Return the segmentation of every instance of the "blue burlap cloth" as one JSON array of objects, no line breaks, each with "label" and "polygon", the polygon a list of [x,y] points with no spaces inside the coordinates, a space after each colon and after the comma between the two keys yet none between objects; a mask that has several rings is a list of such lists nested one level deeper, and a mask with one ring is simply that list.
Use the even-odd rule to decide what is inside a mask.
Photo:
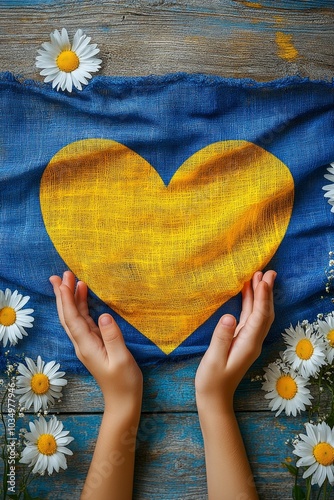
[{"label": "blue burlap cloth", "polygon": [[[330,162],[334,162],[334,88],[332,83],[293,78],[264,83],[247,80],[229,80],[213,76],[178,74],[132,78],[96,77],[82,92],[58,93],[48,85],[18,79],[7,73],[0,76],[0,198],[1,202],[0,235],[0,289],[10,288],[31,297],[27,306],[34,309],[35,324],[11,351],[58,361],[67,372],[82,372],[83,368],[59,322],[49,276],[71,268],[79,278],[86,278],[91,289],[89,302],[94,318],[106,311],[113,313],[123,331],[127,345],[140,364],[201,354],[206,350],[215,324],[223,312],[239,315],[240,309],[240,284],[260,263],[279,272],[275,290],[276,318],[267,342],[275,341],[283,329],[303,319],[313,320],[319,312],[329,312],[331,304],[324,296],[329,251],[334,249],[333,214],[321,188],[330,182],[324,178]],[[264,192],[264,207],[260,211],[262,223],[275,239],[263,253],[261,249],[266,238],[254,215]],[[285,178],[281,192],[278,180],[273,191],[265,192],[278,167]],[[244,211],[231,223],[231,231],[223,225],[231,210],[237,210],[245,204]],[[178,181],[179,202],[186,200],[181,215],[173,205],[173,190]],[[231,265],[231,274],[220,260],[223,253],[231,255],[240,254]],[[221,220],[222,236],[216,226],[201,227],[210,218]],[[160,212],[159,197],[162,211],[169,209],[165,222],[152,223]],[[119,205],[128,201],[131,205],[124,220]],[[85,199],[79,179],[91,182]],[[160,191],[150,202],[151,186],[158,182]],[[97,215],[87,224],[86,216],[100,204]],[[80,220],[73,213],[73,199],[74,207],[83,206]],[[153,184],[142,182],[146,174],[154,177]],[[111,233],[101,242],[98,235],[106,231]],[[169,257],[173,251],[179,257],[170,264]],[[257,172],[248,175],[246,169],[254,169],[253,154]],[[96,183],[100,173],[105,176],[100,186]],[[242,152],[234,158],[233,145]],[[68,232],[63,234],[69,211]],[[94,183],[96,192],[93,199],[90,193]],[[108,201],[98,199],[101,191]],[[2,363],[5,348],[0,347]],[[118,174],[110,178],[113,167]],[[97,275],[89,275],[95,266]],[[197,235],[204,233],[200,244]],[[255,205],[251,205],[253,189]],[[112,198],[117,190],[120,198]],[[165,191],[170,198],[164,202]]]}]

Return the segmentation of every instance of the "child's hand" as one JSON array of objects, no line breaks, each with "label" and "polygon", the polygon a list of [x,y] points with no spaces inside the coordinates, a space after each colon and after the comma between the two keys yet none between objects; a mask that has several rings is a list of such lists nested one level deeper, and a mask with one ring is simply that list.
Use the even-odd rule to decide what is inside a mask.
[{"label": "child's hand", "polygon": [[234,317],[230,315],[224,315],[218,323],[215,329],[208,349],[201,361],[196,374],[195,382],[197,406],[199,411],[213,410],[219,412],[228,412],[233,411],[233,398],[235,390],[248,369],[261,353],[262,345],[274,318],[273,295],[273,288],[276,275],[275,271],[269,271],[264,274],[260,272],[255,273],[251,282],[245,284],[242,293],[242,310],[238,327]]},{"label": "child's hand", "polygon": [[50,281],[53,286],[56,297],[58,314],[62,325],[74,346],[76,355],[94,377],[102,390],[107,410],[113,413],[132,412],[141,406],[143,381],[141,371],[125,344],[122,334],[116,323],[109,314],[100,315],[98,327],[89,314],[87,302],[87,285],[80,281],[75,286],[75,278],[72,272],[68,271],[63,274],[63,279],[57,276],[51,276]]}]

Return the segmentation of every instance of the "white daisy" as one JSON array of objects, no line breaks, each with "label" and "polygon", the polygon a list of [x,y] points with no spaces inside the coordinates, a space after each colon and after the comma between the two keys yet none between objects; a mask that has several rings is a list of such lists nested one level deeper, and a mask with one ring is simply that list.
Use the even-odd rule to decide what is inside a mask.
[{"label": "white daisy", "polygon": [[19,362],[17,369],[21,375],[17,376],[17,386],[16,393],[22,395],[18,401],[28,410],[34,404],[34,412],[37,412],[41,409],[46,410],[49,404],[54,404],[55,400],[54,398],[58,399],[62,397],[62,387],[67,384],[67,380],[62,378],[65,374],[65,372],[58,371],[60,366],[56,361],[51,361],[46,364],[38,355],[36,365],[32,359],[27,357],[25,360],[27,367],[23,364]]},{"label": "white daisy", "polygon": [[1,289],[0,292],[0,341],[3,340],[3,346],[5,347],[8,341],[12,345],[17,344],[18,340],[28,335],[25,328],[31,328],[34,318],[30,315],[35,311],[32,309],[22,309],[31,297],[27,296],[23,297],[16,289],[13,293],[7,288],[4,293]]},{"label": "white daisy", "polygon": [[326,345],[326,353],[327,359],[329,363],[333,363],[334,355],[334,315],[329,313],[324,319],[324,321],[318,320],[318,328],[325,341]]},{"label": "white daisy", "polygon": [[86,85],[91,77],[91,72],[97,72],[100,68],[101,60],[95,57],[99,50],[96,44],[89,44],[91,38],[86,36],[80,28],[74,35],[72,46],[70,43],[67,31],[64,27],[61,32],[57,30],[50,34],[51,42],[46,42],[42,44],[42,49],[37,50],[39,54],[36,58],[36,67],[42,68],[41,75],[45,77],[44,82],[52,82],[52,87],[58,91],[59,89],[71,92],[73,86],[82,91],[82,84]]},{"label": "white daisy", "polygon": [[316,336],[313,332],[311,324],[306,324],[304,328],[298,323],[295,329],[291,326],[283,333],[283,337],[288,348],[283,352],[283,358],[291,365],[292,369],[299,372],[303,377],[307,378],[311,376],[315,376],[318,372],[321,366],[326,363],[325,346],[323,339]]},{"label": "white daisy", "polygon": [[272,412],[278,410],[275,416],[277,416],[284,410],[286,414],[295,416],[301,411],[305,410],[306,406],[311,404],[312,397],[308,388],[308,380],[305,379],[292,371],[284,371],[275,363],[270,363],[267,368],[264,369],[264,382],[262,385],[262,389],[269,393],[265,395],[265,399],[270,399],[269,406]]},{"label": "white daisy", "polygon": [[332,204],[331,212],[334,212],[334,163],[329,164],[332,165],[327,169],[329,173],[330,174],[325,174],[324,177],[332,182],[331,184],[323,186],[323,190],[327,191],[324,195],[327,199],[328,197],[328,202],[331,206]]},{"label": "white daisy", "polygon": [[65,455],[73,455],[72,451],[65,447],[75,438],[68,436],[69,431],[63,431],[63,424],[54,416],[47,422],[42,415],[39,419],[29,423],[30,432],[25,433],[25,447],[22,452],[20,463],[27,464],[33,468],[32,473],[44,474],[47,469],[49,476],[54,470],[59,473],[59,468],[66,469],[67,464]]},{"label": "white daisy", "polygon": [[304,473],[302,478],[306,478],[312,475],[311,484],[317,484],[321,487],[327,477],[330,484],[334,485],[334,431],[324,422],[316,425],[308,423],[305,424],[307,434],[299,434],[300,439],[296,444],[293,453],[301,458],[296,463],[297,467],[309,467]]}]

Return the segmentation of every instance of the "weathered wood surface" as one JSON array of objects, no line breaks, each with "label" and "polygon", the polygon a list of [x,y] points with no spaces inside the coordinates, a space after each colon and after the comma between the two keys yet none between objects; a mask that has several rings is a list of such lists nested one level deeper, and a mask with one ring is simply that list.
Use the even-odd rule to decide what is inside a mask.
[{"label": "weathered wood surface", "polygon": [[[203,445],[197,415],[193,413],[182,412],[178,413],[143,413],[137,443],[134,500],[202,500],[207,499]],[[248,413],[238,413],[237,415],[249,455],[260,497],[264,499],[283,500],[291,498],[292,481],[280,464],[289,454],[289,450],[284,448],[283,443],[300,425],[299,419],[282,418],[279,423],[272,420],[272,416],[265,413],[258,413],[253,416]],[[77,415],[61,415],[64,425],[76,439],[71,445],[74,455],[68,459],[68,469],[50,477],[45,476],[31,484],[31,492],[51,500],[78,499],[89,464],[101,418],[100,415]]]},{"label": "weathered wood surface", "polygon": [[[186,361],[178,362],[168,362],[154,366],[142,368],[144,379],[144,392],[142,410],[146,412],[169,412],[173,413],[184,412],[196,412],[194,380],[200,357]],[[268,402],[263,398],[264,393],[261,389],[261,382],[254,380],[255,376],[263,374],[262,367],[267,365],[277,357],[279,346],[266,345],[261,356],[248,372],[237,390],[235,398],[235,409],[242,412],[249,411],[263,412],[268,410]],[[66,376],[68,384],[64,391],[65,396],[62,404],[58,405],[61,410],[63,403],[67,412],[74,413],[78,411],[93,413],[100,413],[103,409],[103,400],[98,386],[91,376],[74,376],[70,374]]]},{"label": "weathered wood surface", "polygon": [[[66,27],[71,35],[80,27],[99,45],[103,62],[102,75],[131,75],[162,74],[171,72],[210,73],[228,77],[252,78],[263,81],[297,74],[315,79],[332,79],[334,63],[333,41],[334,11],[332,0],[282,0],[275,2],[267,0],[258,2],[218,0],[164,0],[0,0],[0,71],[10,71],[23,77],[41,80],[34,65],[36,52],[42,42],[47,41],[52,30]],[[176,364],[168,364],[144,369],[145,383],[143,413],[138,441],[134,498],[138,500],[201,500],[207,498],[202,440],[195,406],[193,381],[198,359]],[[277,419],[268,410],[259,383],[252,383],[248,375],[236,394],[237,414],[251,461],[261,498],[265,500],[284,500],[290,498],[292,482],[280,464],[290,452],[283,442],[302,430],[302,419],[281,417]],[[68,375],[69,384],[64,393],[64,400],[55,408],[75,439],[72,446],[75,455],[70,459],[68,471],[38,480],[33,491],[44,498],[64,500],[78,498],[89,463],[97,434],[103,405],[99,389],[89,376],[76,377]],[[277,354],[278,346],[267,346],[256,367],[264,366]]]},{"label": "weathered wood surface", "polygon": [[176,71],[212,73],[228,77],[250,77],[260,80],[269,80],[287,75],[298,74],[316,79],[333,77],[334,55],[332,50],[334,18],[332,1],[300,0],[261,1],[193,0],[189,1],[175,0],[166,1],[160,0],[81,0],[46,1],[38,0],[0,0],[1,35],[0,58],[2,68],[21,74],[26,77],[39,78],[34,63],[36,51],[42,42],[48,40],[50,31],[64,27],[72,34],[79,28],[84,29],[100,47],[104,74],[127,75],[161,74]]},{"label": "weathered wood surface", "polygon": [[[134,500],[203,500],[207,498],[203,446],[194,397],[194,380],[199,358],[184,362],[170,363],[143,368],[145,384],[142,414],[137,441]],[[270,412],[259,381],[252,381],[252,376],[262,373],[262,368],[276,357],[278,346],[266,346],[260,358],[243,380],[236,393],[235,406],[239,423],[254,474],[255,481],[262,500],[283,500],[291,498],[292,479],[281,464],[291,455],[291,450],[284,442],[303,430],[303,416],[297,418],[281,416],[277,418]],[[68,459],[68,469],[50,477],[45,476],[32,483],[31,492],[49,500],[68,500],[78,498],[88,469],[99,427],[103,405],[100,390],[90,375],[79,376],[67,375],[68,384],[64,390],[63,401],[57,403],[51,412],[58,415],[65,427],[75,439],[71,445],[74,455]],[[26,427],[33,416],[27,414],[24,421],[17,424],[17,434],[21,427]]]}]

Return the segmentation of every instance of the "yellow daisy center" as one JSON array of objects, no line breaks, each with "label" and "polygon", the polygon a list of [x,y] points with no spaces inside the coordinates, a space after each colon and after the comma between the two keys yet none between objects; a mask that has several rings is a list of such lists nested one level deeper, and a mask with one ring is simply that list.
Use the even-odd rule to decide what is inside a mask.
[{"label": "yellow daisy center", "polygon": [[53,435],[49,434],[41,434],[38,439],[37,441],[37,445],[38,451],[42,454],[47,455],[49,456],[54,454],[57,450],[57,444],[55,439]]},{"label": "yellow daisy center", "polygon": [[1,309],[0,310],[0,323],[4,326],[10,326],[14,324],[16,320],[16,311],[11,307],[7,306]]},{"label": "yellow daisy center", "polygon": [[334,329],[330,330],[327,334],[327,337],[328,341],[332,348],[333,346],[334,348]]},{"label": "yellow daisy center", "polygon": [[49,378],[44,374],[42,373],[37,373],[32,376],[31,381],[31,386],[32,390],[35,394],[42,395],[46,393],[49,390],[50,384]]},{"label": "yellow daisy center", "polygon": [[324,466],[328,466],[333,464],[334,462],[334,448],[330,444],[325,442],[321,442],[316,445],[313,449],[313,454],[315,458],[318,463]]},{"label": "yellow daisy center", "polygon": [[71,50],[66,50],[61,52],[58,56],[56,60],[56,63],[59,69],[64,72],[69,73],[73,71],[79,67],[80,62],[79,58],[75,52]]},{"label": "yellow daisy center", "polygon": [[313,354],[314,350],[314,348],[312,342],[308,339],[307,338],[300,340],[297,344],[295,350],[298,357],[303,360],[307,360],[310,359]]},{"label": "yellow daisy center", "polygon": [[287,375],[283,375],[277,380],[276,384],[276,388],[278,395],[284,399],[290,400],[294,398],[296,394],[298,389],[297,385],[295,381],[291,376]]}]

